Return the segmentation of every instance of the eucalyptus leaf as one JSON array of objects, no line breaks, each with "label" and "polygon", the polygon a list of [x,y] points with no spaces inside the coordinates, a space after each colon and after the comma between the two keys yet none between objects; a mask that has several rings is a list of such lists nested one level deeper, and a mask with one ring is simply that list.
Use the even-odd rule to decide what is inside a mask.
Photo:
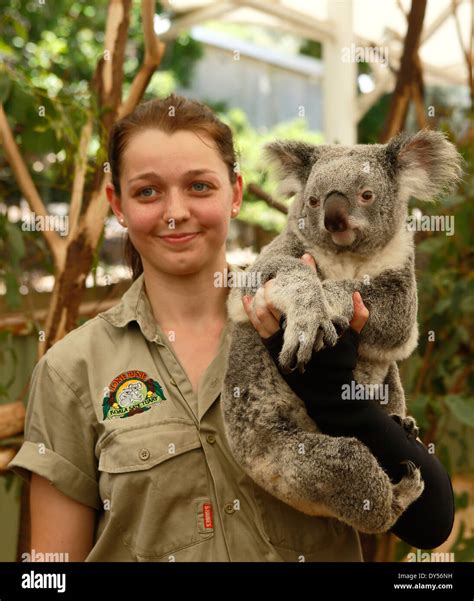
[{"label": "eucalyptus leaf", "polygon": [[474,428],[474,398],[467,399],[459,396],[450,395],[445,398],[446,404],[454,416],[462,423],[470,427]]}]

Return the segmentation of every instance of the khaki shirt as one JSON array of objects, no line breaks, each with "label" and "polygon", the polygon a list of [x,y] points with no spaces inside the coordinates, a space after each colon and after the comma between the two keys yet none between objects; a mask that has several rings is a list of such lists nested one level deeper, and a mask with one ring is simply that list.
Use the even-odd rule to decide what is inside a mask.
[{"label": "khaki shirt", "polygon": [[[230,337],[228,320],[221,336],[218,353],[202,376],[196,395],[169,341],[155,321],[142,276],[135,281],[116,306],[92,319],[56,343],[36,365],[32,378],[25,427],[25,442],[8,467],[28,481],[32,471],[44,477],[59,490],[70,497],[97,510],[97,522],[93,547],[85,561],[362,561],[360,542],[355,530],[335,519],[309,516],[295,510],[267,493],[250,479],[234,460],[226,440],[220,405],[220,393],[225,373]],[[228,264],[229,271],[242,271],[235,266]]]}]

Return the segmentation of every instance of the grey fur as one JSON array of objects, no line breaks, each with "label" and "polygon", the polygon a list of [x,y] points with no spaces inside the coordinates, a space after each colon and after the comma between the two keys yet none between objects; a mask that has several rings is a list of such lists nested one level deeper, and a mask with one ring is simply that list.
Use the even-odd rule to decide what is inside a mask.
[{"label": "grey fur", "polygon": [[[371,315],[362,332],[356,376],[359,383],[387,385],[390,391],[386,411],[397,414],[408,430],[417,432],[413,418],[406,417],[405,401],[396,362],[409,356],[417,345],[417,298],[414,264],[413,234],[405,227],[408,199],[413,195],[426,200],[455,184],[461,174],[461,159],[454,146],[439,132],[424,130],[412,136],[399,135],[386,145],[318,146],[292,141],[276,141],[265,146],[266,159],[276,164],[283,190],[296,196],[290,208],[286,228],[261,253],[249,271],[255,272],[263,283],[275,277],[270,300],[286,317],[284,342],[279,358],[283,370],[303,369],[314,350],[337,343],[337,329],[347,328],[353,315],[352,293],[358,289]],[[242,294],[256,294],[257,288],[232,289],[227,305],[233,323],[229,361],[222,394],[222,407],[227,437],[235,458],[258,484],[286,503],[307,514],[333,516],[367,533],[386,532],[425,487],[418,469],[408,464],[406,476],[394,486],[367,447],[356,439],[323,435],[307,414],[303,403],[291,390],[281,376],[240,304]],[[317,274],[299,260],[308,251],[317,262]],[[373,191],[376,201],[366,205],[360,194],[367,188]],[[343,242],[338,227],[350,230]]]}]

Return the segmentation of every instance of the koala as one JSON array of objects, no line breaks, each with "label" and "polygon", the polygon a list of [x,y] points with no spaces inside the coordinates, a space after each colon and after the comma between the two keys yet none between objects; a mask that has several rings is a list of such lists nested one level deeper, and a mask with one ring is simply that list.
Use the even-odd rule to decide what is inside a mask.
[{"label": "koala", "polygon": [[[242,306],[241,295],[254,295],[257,308],[263,284],[274,277],[269,300],[285,317],[284,342],[278,359],[283,371],[303,370],[313,352],[334,345],[353,317],[352,292],[359,291],[370,315],[361,333],[355,377],[358,383],[383,385],[389,392],[384,408],[410,430],[417,428],[414,420],[406,417],[405,400],[396,362],[407,358],[417,345],[417,293],[414,264],[414,235],[406,226],[410,196],[429,200],[455,184],[461,175],[461,158],[453,145],[439,132],[423,130],[413,135],[401,134],[384,144],[346,146],[316,145],[295,141],[275,141],[264,146],[264,158],[279,169],[280,190],[294,196],[284,230],[265,248],[249,269],[248,286],[231,289],[227,304],[231,325],[231,342],[221,401],[226,437],[236,460],[256,483],[281,500],[305,514],[335,517],[366,533],[384,532],[390,529],[404,511],[422,493],[424,486],[419,470],[411,463],[401,481],[394,485],[367,447],[355,438],[323,435],[308,415],[302,402],[286,384]],[[316,259],[317,273],[299,259],[306,251]]]}]

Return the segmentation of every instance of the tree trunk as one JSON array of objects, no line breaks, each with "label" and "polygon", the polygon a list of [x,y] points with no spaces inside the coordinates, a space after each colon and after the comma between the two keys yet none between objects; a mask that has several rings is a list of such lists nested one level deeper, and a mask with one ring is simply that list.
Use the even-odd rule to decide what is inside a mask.
[{"label": "tree trunk", "polygon": [[[403,53],[397,78],[395,89],[393,93],[386,125],[382,137],[382,142],[385,142],[402,130],[405,122],[410,99],[413,93],[413,87],[415,84],[420,91],[421,71],[417,55],[425,14],[427,0],[412,0],[411,10],[408,19],[408,24]],[[419,107],[419,95],[417,92],[417,103]]]}]

